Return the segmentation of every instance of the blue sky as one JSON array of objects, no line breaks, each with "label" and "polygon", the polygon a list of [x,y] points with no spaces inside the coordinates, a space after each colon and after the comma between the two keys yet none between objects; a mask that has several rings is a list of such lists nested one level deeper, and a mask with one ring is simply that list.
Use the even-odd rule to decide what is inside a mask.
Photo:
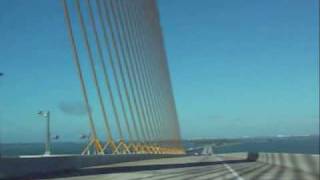
[{"label": "blue sky", "polygon": [[[183,138],[210,137],[232,137],[278,135],[299,135],[319,133],[319,93],[319,63],[318,44],[319,35],[318,0],[270,0],[266,1],[248,0],[223,1],[219,0],[183,0],[159,0],[158,4],[173,85]],[[0,5],[0,72],[6,73],[0,80],[0,125],[2,140],[8,142],[42,141],[44,123],[36,113],[39,109],[48,109],[52,110],[53,132],[59,134],[67,141],[77,141],[79,134],[88,132],[87,117],[63,113],[59,107],[63,104],[76,104],[82,100],[75,69],[72,62],[70,45],[67,39],[62,7],[59,1],[24,0],[1,0]],[[100,113],[93,110],[100,137],[103,137],[103,128]],[[92,96],[92,103],[97,102],[96,96]],[[94,93],[92,87],[89,92]]]}]

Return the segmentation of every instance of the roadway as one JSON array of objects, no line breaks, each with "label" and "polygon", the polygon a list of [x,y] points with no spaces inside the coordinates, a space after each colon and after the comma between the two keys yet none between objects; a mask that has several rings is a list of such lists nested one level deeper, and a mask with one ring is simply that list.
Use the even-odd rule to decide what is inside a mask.
[{"label": "roadway", "polygon": [[318,180],[319,177],[313,174],[279,166],[272,165],[265,163],[246,160],[244,156],[242,155],[230,157],[231,156],[218,155],[214,154],[210,146],[205,146],[200,156],[190,156],[175,158],[151,160],[147,160],[134,162],[121,163],[113,165],[91,167],[89,168],[84,168],[76,172],[71,172],[55,179],[80,180],[103,180],[107,179],[118,180],[129,179],[133,180],[146,179],[162,180],[169,179],[175,180],[186,179],[192,179],[201,180],[210,179],[245,180],[269,179],[302,180]]}]

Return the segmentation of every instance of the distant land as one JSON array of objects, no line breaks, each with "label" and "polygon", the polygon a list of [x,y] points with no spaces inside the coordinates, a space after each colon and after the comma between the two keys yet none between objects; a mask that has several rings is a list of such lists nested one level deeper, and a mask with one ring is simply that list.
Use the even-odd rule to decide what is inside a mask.
[{"label": "distant land", "polygon": [[185,145],[189,151],[193,152],[193,151],[197,152],[197,147],[200,147],[204,145],[212,145],[215,153],[220,153],[243,152],[269,152],[290,153],[313,154],[320,154],[319,134],[314,135],[294,136],[287,136],[259,137],[250,137],[231,139],[228,138],[224,139],[198,139],[183,141],[186,143]]}]

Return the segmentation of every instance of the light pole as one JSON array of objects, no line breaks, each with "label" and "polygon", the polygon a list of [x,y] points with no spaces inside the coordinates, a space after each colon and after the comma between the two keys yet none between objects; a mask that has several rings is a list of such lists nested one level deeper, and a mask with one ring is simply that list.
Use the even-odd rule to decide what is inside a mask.
[{"label": "light pole", "polygon": [[45,147],[45,151],[44,155],[49,155],[51,154],[51,150],[49,149],[51,149],[50,145],[51,147],[51,143],[50,140],[51,142],[50,127],[50,112],[48,111],[41,111],[41,110],[37,113],[41,116],[45,117],[46,121],[46,136]]},{"label": "light pole", "polygon": [[[1,139],[2,141],[1,136],[1,128],[0,131],[0,159],[2,155],[2,144]],[[0,77],[4,75],[4,73],[0,72]]]}]

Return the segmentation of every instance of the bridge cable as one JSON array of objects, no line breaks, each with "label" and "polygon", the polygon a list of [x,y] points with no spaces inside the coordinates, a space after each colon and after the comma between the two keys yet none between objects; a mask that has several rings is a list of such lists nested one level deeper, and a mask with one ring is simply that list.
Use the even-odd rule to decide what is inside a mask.
[{"label": "bridge cable", "polygon": [[[145,44],[151,42],[152,42],[152,38],[146,39],[147,33],[145,30],[141,29],[139,30],[144,32],[141,32],[141,34],[145,35],[141,38],[143,42],[142,43],[144,44],[143,47],[144,45],[143,49],[147,47],[150,48],[153,46]],[[148,59],[151,60],[154,59],[152,55],[150,54],[151,52],[150,50],[150,52],[145,55],[148,56]],[[146,24],[141,24],[141,23],[137,26],[141,28],[146,26]],[[143,17],[142,13],[146,10],[141,10],[139,11],[138,11],[141,17],[142,15]],[[150,75],[146,77],[151,77]],[[146,58],[145,61],[146,63]],[[146,69],[148,68],[143,68]],[[144,29],[146,29],[145,27]],[[152,61],[148,61],[150,62]],[[149,41],[146,41],[147,40]]]},{"label": "bridge cable", "polygon": [[[116,29],[118,33],[116,33],[118,38],[119,44],[121,48],[121,53],[123,62],[122,64],[120,60],[120,71],[122,79],[123,85],[126,89],[126,96],[129,107],[129,111],[131,116],[134,129],[138,138],[139,134],[139,133],[135,116],[134,111],[135,109],[137,116],[139,112],[136,105],[136,97],[134,93],[132,76],[130,74],[130,69],[127,62],[131,62],[132,58],[130,56],[125,34],[125,31],[122,25],[123,20],[121,18],[121,11],[119,10],[119,6],[111,1],[111,12],[114,15],[116,23]],[[127,81],[124,80],[126,80],[125,75],[127,75]],[[133,100],[133,104],[132,104],[131,99],[134,99]],[[124,67],[125,71],[121,68]],[[130,94],[132,98],[130,99]],[[130,90],[131,93],[129,93]],[[129,91],[128,90],[129,87]]]},{"label": "bridge cable", "polygon": [[[124,101],[120,87],[118,74],[117,74],[115,61],[119,61],[119,56],[115,40],[114,39],[113,31],[112,29],[111,20],[107,13],[107,8],[104,0],[96,0],[98,9],[99,20],[101,25],[105,44],[107,48],[109,56],[109,60],[113,74],[114,80],[116,87],[117,93],[119,97],[120,101],[120,105],[126,125],[127,129],[129,127],[127,121],[128,123],[128,118],[126,112],[125,106],[124,105]],[[125,144],[124,139],[124,137],[121,129],[121,125],[119,119],[116,119],[117,128],[120,134],[120,142],[116,150],[117,151],[123,150],[129,152],[130,152],[129,147]],[[106,27],[110,27],[111,37],[110,35],[111,43],[112,44],[109,44],[107,32]],[[112,56],[112,49],[114,49],[116,53],[116,55],[115,60]],[[129,141],[133,141],[132,140],[129,134]],[[102,18],[105,17],[105,20]],[[104,16],[103,14],[104,11]]]},{"label": "bridge cable", "polygon": [[[138,98],[135,98],[135,96],[133,96],[134,98],[134,103],[136,108],[137,114],[140,120],[141,120],[141,117],[145,119],[145,115],[143,109],[142,101],[141,100],[143,96],[144,95],[141,95],[142,86],[138,87],[138,83],[137,78],[139,81],[136,71],[137,71],[136,62],[138,60],[135,55],[134,57],[134,52],[132,44],[131,45],[132,41],[130,34],[129,35],[128,30],[130,33],[130,31],[127,26],[123,23],[124,21],[127,22],[125,15],[123,15],[122,18],[121,28],[123,32],[125,40],[124,38],[124,40],[129,57],[129,59],[132,61],[127,61],[130,63],[126,65],[126,68],[129,78],[130,76],[129,72],[130,73],[131,72],[133,79],[133,84],[132,83],[131,86],[132,90],[131,88],[132,93],[137,92],[134,94],[136,94]],[[119,2],[119,11],[122,12],[126,12],[122,9],[124,8],[121,6],[121,1],[117,1]],[[142,111],[138,111],[138,103],[140,108],[141,106]],[[130,72],[128,67],[132,67],[132,69]],[[133,85],[136,87],[135,90],[137,91],[134,91]],[[126,32],[125,30],[126,28]]]},{"label": "bridge cable", "polygon": [[[153,140],[154,142],[157,138],[157,131],[154,123],[155,119],[155,117],[152,105],[150,102],[150,99],[146,93],[141,91],[146,90],[148,90],[145,84],[146,83],[142,84],[142,79],[146,77],[142,77],[143,68],[139,70],[138,67],[140,64],[141,58],[141,54],[138,54],[141,52],[138,52],[138,47],[136,38],[134,40],[133,37],[138,37],[139,36],[135,34],[134,36],[133,31],[134,33],[133,25],[130,23],[133,21],[129,21],[129,16],[128,12],[131,11],[123,4],[121,12],[126,12],[128,13],[125,13],[126,20],[125,23],[128,30],[127,33],[128,33],[129,41],[130,43],[131,41],[131,47],[134,47],[130,50],[132,50],[132,54],[135,58],[134,64],[130,66],[134,66],[135,68],[133,72],[135,77],[136,76],[138,75],[138,83],[140,87],[140,93],[145,93],[142,95],[144,103],[146,107],[150,107],[147,109],[149,112],[150,124],[152,128],[153,134]],[[153,147],[155,151],[159,151],[154,147]],[[144,83],[145,81],[145,80],[143,81]],[[137,75],[136,73],[137,71]],[[147,102],[146,100],[147,98]]]},{"label": "bridge cable", "polygon": [[[86,0],[86,4],[88,5],[88,12],[90,19],[91,24],[93,31],[97,49],[98,53],[98,58],[103,72],[105,83],[111,103],[112,110],[113,110],[116,121],[119,121],[119,117],[117,107],[116,107],[114,98],[106,67],[102,49],[100,39],[97,32],[97,27],[93,13],[93,9],[91,3],[93,1]],[[108,132],[109,138],[106,139],[106,143],[103,148],[104,150],[108,148],[109,146],[114,153],[116,149],[116,145],[114,141],[112,136],[110,126],[107,117],[104,112],[104,118],[106,127]],[[105,111],[103,106],[102,110]]]},{"label": "bridge cable", "polygon": [[[154,137],[158,139],[159,134],[158,131],[156,124],[156,117],[154,105],[152,102],[151,97],[151,91],[149,79],[146,77],[148,77],[145,73],[145,67],[144,67],[142,62],[145,57],[143,54],[141,57],[142,51],[141,47],[139,47],[140,55],[140,61],[138,61],[140,67],[141,69],[137,72],[141,72],[138,74],[142,74],[139,76],[144,79],[143,82],[143,84],[145,92],[144,93],[146,97],[148,105],[150,108],[150,109],[152,116],[152,124],[154,131]],[[136,43],[135,44],[136,48],[139,48],[136,46],[139,46],[135,40]],[[136,35],[132,35],[133,37],[137,37],[138,35],[134,34]],[[133,32],[137,33],[137,32],[132,30],[129,32]],[[137,22],[136,18],[135,20],[135,24]],[[130,24],[130,26],[135,26],[132,24]],[[125,10],[125,12],[128,12],[128,10]],[[130,16],[134,17],[136,16],[132,15]],[[140,39],[142,39],[141,37]]]},{"label": "bridge cable", "polygon": [[163,65],[164,63],[166,74],[165,72],[167,83],[167,84],[169,91],[171,110],[173,115],[173,118],[175,126],[175,133],[177,142],[181,149],[182,147],[181,140],[179,122],[178,124],[178,119],[177,115],[175,102],[173,96],[173,92],[172,85],[170,77],[170,74],[168,66],[167,59],[164,47],[163,38],[160,25],[159,18],[159,13],[154,1],[151,1],[153,10],[152,12],[156,13],[155,14],[155,21],[157,21],[154,26],[157,31],[158,31],[159,37],[159,45],[160,45],[159,49],[161,50],[162,59]]},{"label": "bridge cable", "polygon": [[[146,123],[145,121],[145,126],[144,126],[145,128],[141,130],[145,132],[146,137],[149,142],[150,138],[150,133]],[[114,14],[115,14],[114,11],[114,6],[112,2],[113,1],[109,1],[111,2],[111,13]],[[121,76],[123,80],[123,84],[126,88],[125,80],[124,82],[124,77],[123,70],[120,70],[121,73],[122,71],[122,76]],[[120,42],[121,40],[120,35],[121,34],[117,33],[119,40]],[[119,63],[121,63],[120,58],[119,59]],[[117,23],[116,25],[118,25]],[[119,52],[118,53],[119,55]]]},{"label": "bridge cable", "polygon": [[[151,11],[152,7],[150,7],[150,3],[147,3],[152,1],[150,1],[145,1],[147,2],[146,4],[147,8],[145,9],[149,10],[148,13],[150,26],[154,28],[150,30],[148,34],[152,37],[159,37],[159,34],[154,34],[156,33],[154,29],[156,29],[153,27],[155,27],[153,23],[154,23],[154,18],[153,11]],[[154,53],[157,60],[159,63],[159,56],[162,54],[157,54],[158,51],[154,51],[157,49],[158,50],[160,45],[154,42],[157,42],[155,38],[151,43],[151,45],[153,48]],[[172,120],[170,121],[168,121],[167,124],[171,126],[168,127],[172,130],[170,130],[171,134],[171,139],[169,143],[173,145],[174,141],[172,140],[176,139],[174,137],[174,128],[173,130],[174,125]],[[169,102],[167,101],[170,94],[167,90],[166,88],[163,92],[165,93],[164,96],[166,100],[166,104],[171,102]],[[166,111],[170,113],[170,104],[163,106],[167,109]],[[161,74],[164,75],[165,73],[165,72],[162,65],[158,67],[162,67]],[[167,86],[166,82],[162,87],[166,87]],[[170,117],[167,119],[170,120]],[[163,82],[164,82],[163,78],[162,81]],[[161,77],[163,77],[162,75]]]},{"label": "bridge cable", "polygon": [[[151,135],[152,133],[153,138],[155,138],[155,133],[154,135],[155,130],[153,124],[153,118],[154,118],[150,109],[151,107],[149,101],[147,104],[146,99],[147,98],[148,98],[146,94],[144,93],[142,96],[144,101],[144,105],[146,108],[146,113],[149,120],[149,125],[151,131],[152,131]],[[126,31],[128,39],[128,41],[127,42],[130,42],[131,47],[133,47],[132,43],[133,41],[131,37],[131,33],[128,33],[133,31],[130,29],[129,28],[128,20],[126,19],[125,19],[125,25],[123,23],[122,26],[125,26],[127,27],[125,28],[129,30]],[[137,65],[138,59],[135,59],[134,64],[131,63],[130,66],[136,68],[133,70],[137,69]],[[131,57],[134,56],[134,52],[132,48],[131,49],[130,53]],[[127,12],[125,11],[123,6],[119,6],[121,7],[120,11],[123,12]],[[146,89],[145,85],[144,87],[140,86],[141,87],[141,91],[146,90]],[[135,71],[133,71],[133,76],[136,77]],[[139,79],[140,84],[141,86],[141,79]],[[128,46],[129,48],[128,44],[130,43],[127,43],[127,48]],[[118,1],[119,3],[122,1]],[[136,81],[135,84],[137,84]],[[137,71],[139,72],[138,69]]]},{"label": "bridge cable", "polygon": [[[100,109],[102,113],[106,131],[107,133],[107,138],[105,139],[112,139],[112,136],[109,123],[108,120],[108,115],[105,109],[104,101],[102,97],[101,89],[98,81],[93,54],[91,47],[90,47],[88,34],[86,26],[84,23],[84,21],[81,9],[80,3],[79,1],[75,1],[76,5],[76,10],[81,29],[82,35],[87,53],[90,66],[92,79],[94,83],[99,102]],[[92,9],[89,3],[88,5],[90,18],[93,24],[95,23],[92,14]]]},{"label": "bridge cable", "polygon": [[[143,66],[144,64],[144,69],[147,69],[149,73],[147,74],[149,75],[144,75],[151,78],[152,77],[152,73],[150,73],[150,71],[151,69],[145,67],[146,63],[146,57],[144,60]],[[160,119],[160,116],[159,111],[160,113],[161,107],[159,106],[157,106],[158,111],[157,112],[159,113],[157,113]],[[155,82],[157,78],[155,77],[151,83],[154,84],[154,82]],[[142,38],[143,44],[146,43],[144,38]],[[141,28],[142,27],[143,27],[141,24],[139,25],[135,25]],[[160,130],[160,125],[159,127],[159,135],[161,131],[162,132],[164,132]],[[156,89],[156,90],[153,91],[156,92],[160,89]],[[147,34],[144,32],[140,32],[143,34]],[[148,59],[152,60],[152,59],[150,56]],[[161,119],[158,120],[161,121]],[[141,31],[141,29],[139,30]],[[155,72],[154,70],[153,72]],[[154,99],[153,101],[155,101]]]},{"label": "bridge cable", "polygon": [[86,86],[83,77],[81,66],[79,61],[79,57],[73,33],[73,29],[71,23],[71,21],[67,5],[66,0],[61,0],[61,1],[63,5],[65,21],[67,25],[68,36],[71,43],[73,57],[74,63],[76,66],[77,72],[80,82],[82,92],[84,100],[85,106],[88,116],[89,123],[91,131],[91,138],[90,142],[87,147],[91,146],[89,145],[94,145],[95,147],[95,151],[100,154],[104,154],[103,153],[101,146],[97,137],[96,131],[93,119],[92,113],[90,109],[89,100],[87,94]]}]

